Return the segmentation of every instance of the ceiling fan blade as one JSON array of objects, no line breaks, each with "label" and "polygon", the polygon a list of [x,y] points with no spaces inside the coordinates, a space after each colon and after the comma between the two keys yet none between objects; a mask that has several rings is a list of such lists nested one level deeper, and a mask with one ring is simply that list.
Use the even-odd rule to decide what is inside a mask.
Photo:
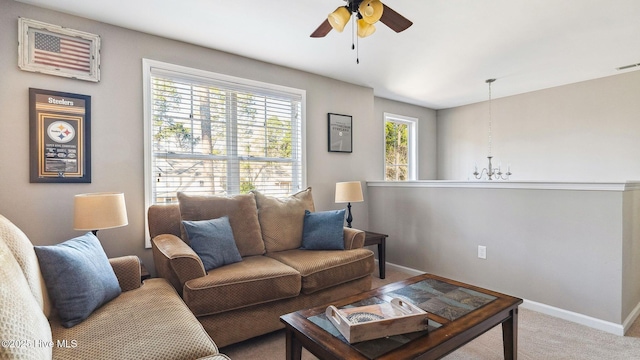
[{"label": "ceiling fan blade", "polygon": [[332,29],[331,25],[327,19],[325,19],[320,25],[310,36],[311,37],[315,38],[322,37],[326,36]]},{"label": "ceiling fan blade", "polygon": [[380,21],[396,32],[398,33],[403,31],[410,27],[413,23],[389,7],[383,4],[384,9]]}]

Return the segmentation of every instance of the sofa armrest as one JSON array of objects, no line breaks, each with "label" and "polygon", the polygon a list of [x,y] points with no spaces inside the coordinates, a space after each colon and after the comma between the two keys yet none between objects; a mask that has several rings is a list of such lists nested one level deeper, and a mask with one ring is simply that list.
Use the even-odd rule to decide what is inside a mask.
[{"label": "sofa armrest", "polygon": [[140,261],[137,256],[122,256],[124,257],[111,258],[109,261],[119,282],[122,291],[124,292],[135,289],[140,287],[141,283],[141,272]]},{"label": "sofa armrest", "polygon": [[344,242],[345,250],[355,249],[364,247],[365,235],[364,231],[352,228],[344,227]]},{"label": "sofa armrest", "polygon": [[160,276],[170,281],[181,295],[185,283],[189,280],[205,276],[206,272],[199,256],[194,252],[192,248],[175,235],[167,234],[161,234],[152,239],[153,252],[156,271]]}]

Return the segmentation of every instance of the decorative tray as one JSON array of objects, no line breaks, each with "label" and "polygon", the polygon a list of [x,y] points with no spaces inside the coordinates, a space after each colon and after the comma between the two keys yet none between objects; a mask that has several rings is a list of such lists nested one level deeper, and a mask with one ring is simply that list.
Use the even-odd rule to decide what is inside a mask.
[{"label": "decorative tray", "polygon": [[349,308],[338,309],[331,304],[326,310],[325,315],[347,340],[349,343],[353,343],[412,332],[427,330],[428,324],[428,313],[412,304],[398,298],[393,298],[390,303],[371,305]]}]

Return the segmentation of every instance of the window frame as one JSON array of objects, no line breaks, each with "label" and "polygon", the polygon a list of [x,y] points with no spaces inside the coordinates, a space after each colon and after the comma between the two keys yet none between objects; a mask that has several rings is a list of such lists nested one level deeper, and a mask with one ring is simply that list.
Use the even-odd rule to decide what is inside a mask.
[{"label": "window frame", "polygon": [[413,181],[417,180],[418,168],[418,127],[419,119],[412,117],[384,112],[383,114],[382,135],[383,151],[382,149],[383,167],[383,172],[382,177],[384,181],[392,181],[386,179],[386,126],[387,122],[392,122],[407,125],[409,133],[408,136],[408,164],[407,162],[408,170],[407,181]]},{"label": "window frame", "polygon": [[[305,189],[307,182],[306,137],[306,91],[304,90],[242,78],[222,74],[154,60],[143,58],[142,64],[143,78],[143,111],[144,133],[144,190],[145,212],[153,203],[153,184],[154,178],[152,169],[154,152],[153,148],[152,103],[152,69],[179,74],[183,74],[188,78],[200,78],[223,82],[242,87],[293,94],[300,97],[300,138],[301,144],[300,148],[301,154],[299,154],[301,163],[300,169],[301,189]],[[150,249],[151,245],[148,229],[148,220],[145,215],[145,247]]]}]

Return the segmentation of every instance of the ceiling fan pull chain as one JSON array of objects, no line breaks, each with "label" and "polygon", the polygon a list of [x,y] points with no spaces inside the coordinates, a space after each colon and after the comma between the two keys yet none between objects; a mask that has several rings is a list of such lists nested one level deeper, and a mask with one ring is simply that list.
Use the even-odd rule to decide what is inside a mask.
[{"label": "ceiling fan pull chain", "polygon": [[359,38],[356,38],[356,63],[359,64]]},{"label": "ceiling fan pull chain", "polygon": [[356,34],[357,24],[357,16],[353,16],[352,19],[352,50],[356,50],[356,63],[359,64],[359,38]]},{"label": "ceiling fan pull chain", "polygon": [[355,48],[355,41],[356,37],[355,32],[356,26],[355,17],[353,17],[351,18],[352,26],[352,50],[356,49]]}]

